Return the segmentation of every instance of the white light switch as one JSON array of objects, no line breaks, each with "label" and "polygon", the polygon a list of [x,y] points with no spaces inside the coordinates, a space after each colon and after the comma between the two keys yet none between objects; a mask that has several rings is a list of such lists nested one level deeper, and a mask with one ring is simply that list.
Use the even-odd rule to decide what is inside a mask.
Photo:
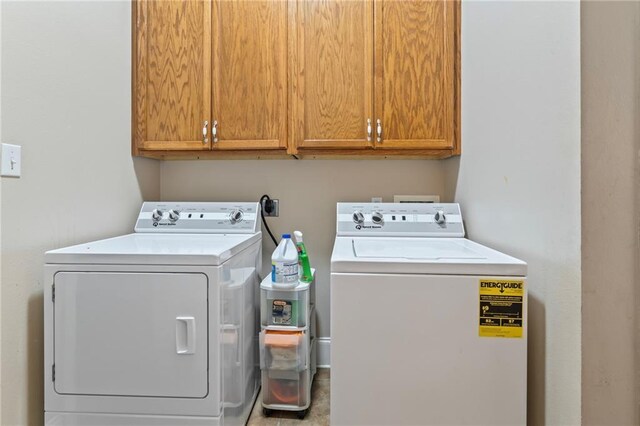
[{"label": "white light switch", "polygon": [[20,177],[21,173],[21,146],[3,143],[1,144],[0,161],[0,175],[7,177]]}]

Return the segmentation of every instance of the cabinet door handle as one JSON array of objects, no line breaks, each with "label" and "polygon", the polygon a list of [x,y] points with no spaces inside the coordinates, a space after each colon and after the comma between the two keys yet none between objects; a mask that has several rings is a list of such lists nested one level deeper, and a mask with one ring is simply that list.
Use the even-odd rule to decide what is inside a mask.
[{"label": "cabinet door handle", "polygon": [[213,141],[214,143],[218,141],[217,134],[217,132],[218,122],[214,120],[212,128]]},{"label": "cabinet door handle", "polygon": [[382,127],[381,120],[379,119],[377,119],[377,142],[382,142]]},{"label": "cabinet door handle", "polygon": [[208,121],[204,121],[202,129],[202,140],[203,144],[206,144],[208,141]]},{"label": "cabinet door handle", "polygon": [[371,120],[369,117],[367,120],[367,140],[369,143],[372,139],[372,125]]}]

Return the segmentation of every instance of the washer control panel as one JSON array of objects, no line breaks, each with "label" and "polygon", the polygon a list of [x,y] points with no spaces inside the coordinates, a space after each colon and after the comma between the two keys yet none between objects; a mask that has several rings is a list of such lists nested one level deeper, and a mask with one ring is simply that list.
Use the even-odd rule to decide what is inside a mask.
[{"label": "washer control panel", "polygon": [[161,233],[257,233],[260,229],[260,208],[259,203],[213,202],[145,202],[142,206],[135,227],[135,232]]},{"label": "washer control panel", "polygon": [[337,203],[337,236],[411,236],[434,237],[464,237],[465,233],[459,204],[455,203]]}]

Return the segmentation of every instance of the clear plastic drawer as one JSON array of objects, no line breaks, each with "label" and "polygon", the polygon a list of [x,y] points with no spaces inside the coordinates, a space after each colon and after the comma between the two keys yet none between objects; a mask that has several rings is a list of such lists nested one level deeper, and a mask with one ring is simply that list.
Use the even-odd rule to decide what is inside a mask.
[{"label": "clear plastic drawer", "polygon": [[282,290],[261,289],[261,323],[263,327],[273,326],[294,327],[306,327],[309,314],[309,285],[302,289]]},{"label": "clear plastic drawer", "polygon": [[310,368],[299,372],[272,370],[262,370],[263,402],[264,405],[296,408],[304,408],[309,405],[310,397]]},{"label": "clear plastic drawer", "polygon": [[301,371],[308,367],[309,356],[308,339],[306,333],[301,331],[297,332],[289,332],[265,330],[260,333],[260,361],[261,369],[266,370],[290,371],[297,372]]}]

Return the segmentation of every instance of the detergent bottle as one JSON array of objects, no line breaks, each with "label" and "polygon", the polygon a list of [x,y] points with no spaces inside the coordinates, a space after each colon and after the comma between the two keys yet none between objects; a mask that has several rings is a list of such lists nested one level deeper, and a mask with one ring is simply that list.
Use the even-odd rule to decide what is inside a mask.
[{"label": "detergent bottle", "polygon": [[299,278],[298,265],[298,252],[295,245],[291,239],[291,234],[283,234],[280,242],[273,253],[272,258],[272,272],[271,276],[274,287],[289,288],[297,286]]}]

